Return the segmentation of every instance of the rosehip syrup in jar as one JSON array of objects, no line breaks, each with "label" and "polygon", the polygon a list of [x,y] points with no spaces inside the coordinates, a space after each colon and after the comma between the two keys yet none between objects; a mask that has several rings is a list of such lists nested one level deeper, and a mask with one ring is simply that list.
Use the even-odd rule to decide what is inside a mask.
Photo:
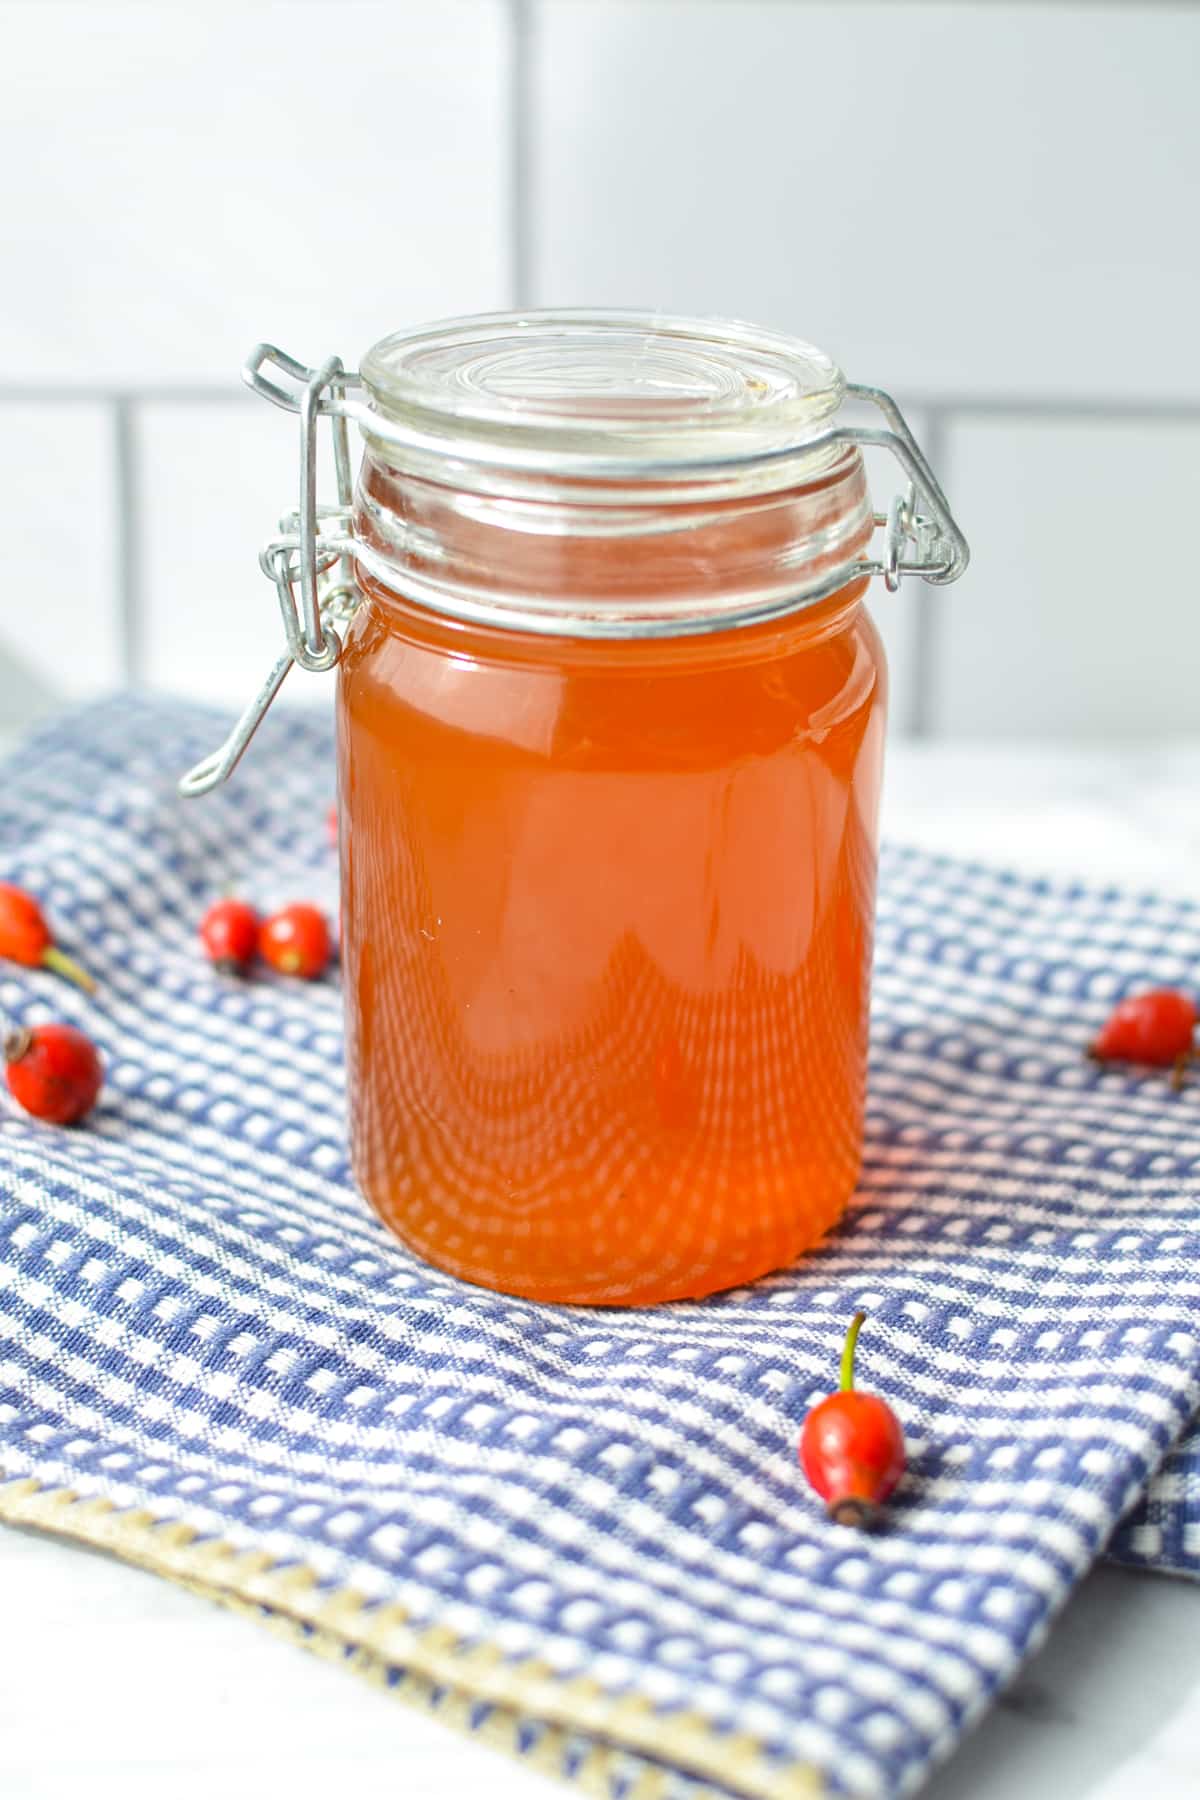
[{"label": "rosehip syrup in jar", "polygon": [[868,989],[886,683],[881,643],[864,607],[862,563],[874,524],[859,449],[823,430],[844,396],[840,372],[811,346],[741,327],[620,315],[537,315],[464,321],[383,341],[363,363],[372,407],[408,432],[407,447],[367,435],[354,518],[361,600],[342,651],[339,696],[340,813],[351,1138],[356,1179],[379,1215],[420,1255],[469,1280],[541,1300],[634,1305],[712,1292],[790,1262],[836,1222],[858,1178],[864,1101]]}]

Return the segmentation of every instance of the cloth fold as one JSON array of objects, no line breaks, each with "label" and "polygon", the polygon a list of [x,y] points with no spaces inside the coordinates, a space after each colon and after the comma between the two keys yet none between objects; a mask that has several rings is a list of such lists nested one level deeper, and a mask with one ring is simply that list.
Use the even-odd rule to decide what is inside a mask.
[{"label": "cloth fold", "polygon": [[[1200,1398],[1200,1092],[1087,1064],[1079,1049],[1117,996],[1148,982],[1192,982],[1200,957],[1200,911],[1178,902],[1025,879],[896,849],[882,857],[867,1144],[861,1188],[840,1229],[794,1268],[714,1299],[638,1312],[541,1307],[469,1287],[417,1262],[374,1221],[352,1187],[344,1149],[340,1001],[335,981],[223,980],[197,954],[196,917],[225,885],[265,905],[305,896],[336,910],[336,870],[324,827],[333,767],[327,726],[302,716],[271,718],[229,789],[202,802],[177,800],[173,781],[224,728],[209,710],[122,697],[41,730],[8,765],[0,802],[3,874],[42,896],[67,948],[88,961],[100,985],[94,1000],[41,973],[4,967],[0,1003],[13,1021],[66,1018],[91,1032],[108,1058],[106,1095],[85,1127],[58,1132],[5,1108],[0,1127],[0,1515],[107,1546],[267,1618],[593,1791],[613,1795],[909,1794],[985,1709],[1109,1539],[1123,1559],[1196,1573],[1200,1565],[1200,1454],[1183,1432]],[[799,1478],[794,1449],[807,1406],[830,1386],[849,1313],[866,1309],[859,1380],[891,1398],[904,1420],[911,1463],[883,1531],[866,1537],[827,1523]]]}]

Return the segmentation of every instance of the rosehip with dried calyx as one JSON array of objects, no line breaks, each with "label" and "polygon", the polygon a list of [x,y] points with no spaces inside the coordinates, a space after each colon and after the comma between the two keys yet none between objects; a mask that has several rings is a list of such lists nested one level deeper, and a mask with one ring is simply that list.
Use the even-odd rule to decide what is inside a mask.
[{"label": "rosehip with dried calyx", "polygon": [[102,1085],[103,1069],[98,1051],[84,1033],[67,1024],[49,1024],[18,1028],[9,1034],[4,1044],[7,1084],[12,1094],[25,1111],[38,1118],[57,1124],[71,1124],[82,1118],[94,1105]]},{"label": "rosehip with dried calyx", "polygon": [[1181,1086],[1187,1065],[1193,1056],[1197,1009],[1191,998],[1178,990],[1162,988],[1130,996],[1118,1003],[1095,1040],[1088,1046],[1088,1055],[1097,1062],[1124,1061],[1174,1069],[1174,1085]]},{"label": "rosehip with dried calyx", "polygon": [[205,914],[200,926],[200,935],[206,954],[217,967],[228,973],[240,973],[246,970],[257,954],[260,926],[258,913],[247,903],[228,897],[213,904]]},{"label": "rosehip with dried calyx", "polygon": [[880,1506],[894,1490],[905,1469],[905,1454],[902,1428],[894,1411],[881,1397],[854,1389],[854,1360],[858,1336],[866,1315],[858,1310],[851,1321],[843,1351],[839,1389],[816,1405],[806,1418],[799,1444],[799,1459],[808,1482],[826,1502],[829,1519],[848,1526],[868,1527],[874,1523]]},{"label": "rosehip with dried calyx", "polygon": [[259,950],[264,959],[280,972],[308,979],[314,978],[322,973],[330,960],[331,946],[328,928],[324,915],[313,904],[294,903],[273,914],[263,922],[259,935]]},{"label": "rosehip with dried calyx", "polygon": [[95,981],[77,963],[58,948],[40,905],[34,896],[12,884],[0,883],[0,956],[28,967],[44,967],[69,979],[87,991],[94,991]]}]

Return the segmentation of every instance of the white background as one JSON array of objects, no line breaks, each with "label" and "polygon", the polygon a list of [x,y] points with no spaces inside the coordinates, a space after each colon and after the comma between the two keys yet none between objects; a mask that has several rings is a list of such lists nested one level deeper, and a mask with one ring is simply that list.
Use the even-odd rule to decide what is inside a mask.
[{"label": "white background", "polygon": [[[0,725],[128,678],[235,705],[247,698],[278,648],[277,612],[255,554],[295,498],[294,422],[240,392],[236,370],[253,341],[268,337],[313,363],[335,349],[351,363],[386,329],[456,311],[539,303],[620,303],[736,314],[819,341],[859,380],[890,386],[911,409],[973,543],[975,564],[957,588],[876,598],[894,662],[894,730],[909,735],[1120,740],[1196,729],[1200,626],[1192,526],[1200,483],[1200,128],[1200,10],[1187,5],[765,0],[247,0],[238,5],[96,0],[0,0],[0,164],[6,172],[0,318],[0,488],[9,590],[0,621]],[[296,699],[327,692],[320,677],[293,677]]]}]

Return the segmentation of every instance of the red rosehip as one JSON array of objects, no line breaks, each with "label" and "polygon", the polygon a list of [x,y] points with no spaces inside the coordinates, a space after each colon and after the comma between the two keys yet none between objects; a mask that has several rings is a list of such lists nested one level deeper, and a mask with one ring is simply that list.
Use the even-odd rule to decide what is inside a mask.
[{"label": "red rosehip", "polygon": [[1156,989],[1126,998],[1118,1004],[1089,1048],[1089,1055],[1099,1061],[1120,1060],[1160,1066],[1180,1064],[1192,1054],[1197,1015],[1196,1006],[1189,996],[1173,989]]},{"label": "red rosehip", "polygon": [[58,1124],[70,1124],[82,1118],[93,1106],[101,1089],[103,1071],[100,1056],[89,1038],[69,1024],[48,1024],[18,1029],[9,1035],[4,1045],[7,1084],[17,1102],[33,1116]]},{"label": "red rosehip", "polygon": [[241,973],[251,964],[257,951],[260,921],[257,912],[245,902],[228,898],[217,902],[208,909],[201,922],[200,935],[206,954],[220,968],[228,973]]},{"label": "red rosehip", "polygon": [[39,903],[31,894],[12,884],[0,883],[0,956],[28,967],[43,966],[71,980],[89,992],[94,990],[94,981],[75,961],[58,949]]},{"label": "red rosehip", "polygon": [[266,962],[281,972],[309,979],[321,974],[330,960],[331,946],[328,928],[324,915],[314,906],[307,903],[295,903],[278,911],[263,922],[259,935],[259,949]]},{"label": "red rosehip", "polygon": [[827,1503],[828,1516],[837,1523],[865,1527],[874,1523],[880,1504],[893,1492],[905,1469],[905,1453],[902,1429],[896,1414],[881,1397],[853,1389],[854,1357],[858,1334],[866,1315],[860,1311],[855,1313],[848,1331],[843,1354],[839,1390],[825,1398],[807,1415],[800,1439],[799,1458],[808,1482]]}]

